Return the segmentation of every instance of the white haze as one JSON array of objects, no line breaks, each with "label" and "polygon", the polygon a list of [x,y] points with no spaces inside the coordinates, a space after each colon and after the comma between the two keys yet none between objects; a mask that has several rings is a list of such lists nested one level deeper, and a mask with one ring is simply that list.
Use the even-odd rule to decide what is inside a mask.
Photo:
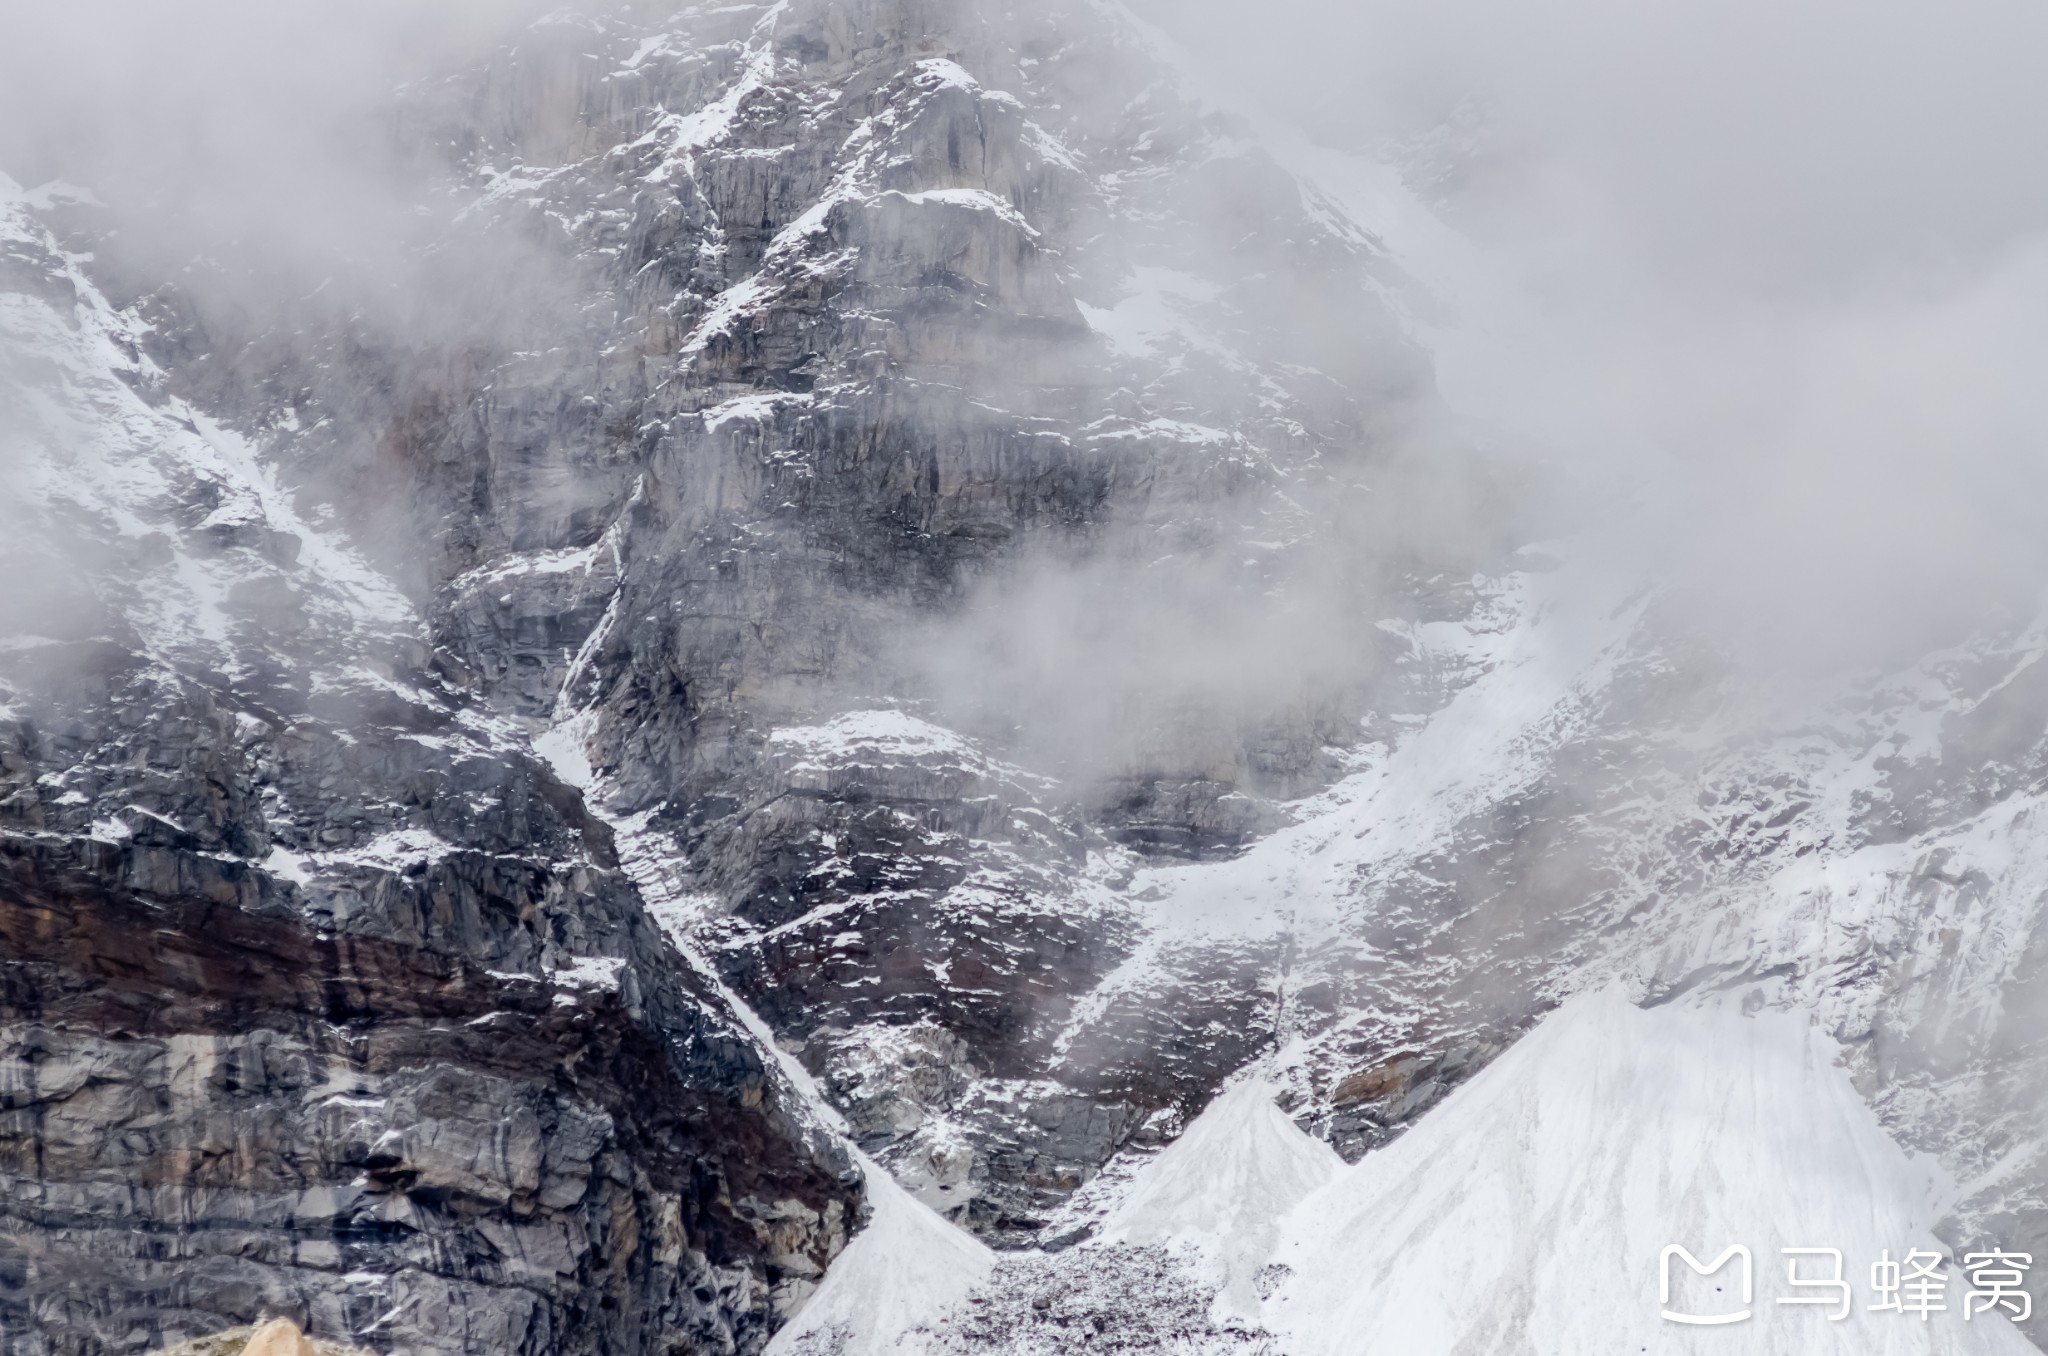
[{"label": "white haze", "polygon": [[[204,303],[239,307],[262,323],[323,286],[342,308],[373,308],[391,324],[453,321],[464,307],[501,314],[505,276],[518,276],[510,243],[490,242],[504,266],[479,265],[483,284],[464,283],[445,260],[423,259],[420,246],[445,231],[457,201],[433,193],[432,168],[408,162],[395,135],[394,96],[484,58],[543,9],[538,0],[219,0],[167,6],[142,0],[0,0],[0,169],[27,186],[62,180],[95,194],[115,231],[100,259],[146,290],[168,279],[198,287]],[[519,250],[516,264],[535,264],[532,250]],[[437,287],[444,295],[433,304],[419,295]]]},{"label": "white haze", "polygon": [[[2032,609],[2048,546],[2032,517],[2048,486],[2048,175],[2048,83],[2038,77],[2048,9],[2032,0],[1676,0],[1650,5],[1612,0],[1134,0],[1138,8],[1226,76],[1226,91],[1336,147],[1403,158],[1417,187],[1477,245],[1478,268],[1451,291],[1457,314],[1436,355],[1451,404],[1562,471],[1583,501],[1572,527],[1612,536],[1646,574],[1678,579],[1721,639],[1765,663],[1815,668],[1893,658],[1954,637],[1994,608]],[[52,176],[85,183],[127,215],[129,243],[155,264],[187,254],[231,255],[265,287],[315,288],[346,261],[388,293],[417,292],[417,245],[436,209],[389,159],[390,91],[483,53],[542,6],[521,0],[215,0],[171,7],[134,0],[0,3],[0,168],[29,183]],[[1248,646],[1217,645],[1212,624],[1180,626],[1167,593],[1168,668],[1221,651],[1324,657],[1328,607],[1288,634],[1284,618],[1247,622]],[[486,266],[487,289],[444,278],[440,319],[501,307],[496,282],[541,271]],[[1256,663],[1234,685],[1265,681]]]},{"label": "white haze", "polygon": [[1209,61],[1249,81],[1247,96],[1329,145],[1402,159],[1410,181],[1477,244],[1481,268],[1452,287],[1458,314],[1437,355],[1450,402],[1549,458],[1597,501],[1585,516],[1624,541],[1643,568],[1684,585],[1722,641],[1762,662],[1813,668],[1886,660],[1949,639],[1996,608],[2031,609],[2048,563],[2048,537],[2034,523],[2048,475],[2048,180],[2048,82],[2039,77],[2048,9],[2029,0],[1680,0],[1651,6],[1610,0],[1524,5],[1507,0],[1173,0],[1140,8]]},{"label": "white haze", "polygon": [[389,105],[394,88],[474,57],[536,12],[525,0],[354,0],[346,6],[314,0],[215,0],[170,6],[138,0],[5,0],[0,18],[0,161],[17,180],[67,179],[109,196],[158,198],[156,229],[250,242],[318,236],[337,244],[366,225],[366,210],[397,205],[386,162]]}]

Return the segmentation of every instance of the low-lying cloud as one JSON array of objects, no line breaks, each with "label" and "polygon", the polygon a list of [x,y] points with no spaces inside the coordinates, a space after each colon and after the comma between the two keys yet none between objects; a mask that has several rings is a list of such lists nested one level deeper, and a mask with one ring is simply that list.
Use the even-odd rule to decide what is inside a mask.
[{"label": "low-lying cloud", "polygon": [[1244,95],[1308,126],[1319,140],[1404,162],[1415,187],[1477,244],[1477,269],[1453,288],[1461,317],[1437,355],[1447,397],[1577,481],[1587,504],[1572,527],[1624,539],[1642,568],[1674,582],[1728,647],[1764,665],[1888,662],[1958,635],[1996,609],[2032,608],[2048,559],[2028,512],[2048,480],[2048,400],[2039,377],[2048,341],[2048,181],[2029,169],[2048,158],[2048,95],[2035,58],[2048,42],[2048,10],[2016,0],[1972,0],[1936,7],[1904,0],[1690,0],[1652,7],[1600,0],[1528,7],[1497,0],[1286,0],[1251,11],[1224,0],[1153,8],[1149,17],[1244,76]]}]

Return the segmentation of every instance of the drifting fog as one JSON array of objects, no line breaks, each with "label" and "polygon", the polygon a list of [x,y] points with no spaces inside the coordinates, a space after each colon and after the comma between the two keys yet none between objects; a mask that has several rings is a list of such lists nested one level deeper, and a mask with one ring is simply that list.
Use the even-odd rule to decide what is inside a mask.
[{"label": "drifting fog", "polygon": [[460,343],[560,308],[565,282],[543,254],[515,241],[469,237],[450,247],[451,226],[464,203],[449,196],[432,152],[397,135],[399,100],[429,100],[449,73],[483,60],[548,7],[535,0],[366,0],[343,7],[302,0],[215,0],[172,6],[137,0],[69,0],[61,5],[9,0],[0,14],[0,169],[27,187],[53,180],[87,189],[114,233],[99,249],[102,282],[145,292],[172,280],[205,312],[231,314],[236,330],[346,315],[419,343]]},{"label": "drifting fog", "polygon": [[1436,356],[1449,402],[1570,475],[1593,505],[1588,523],[1648,572],[1686,587],[1721,640],[1758,661],[1816,667],[1887,661],[1950,640],[1997,608],[2032,610],[2048,550],[2037,512],[2048,478],[2048,186],[2048,84],[2039,77],[2048,10],[2024,0],[1680,0],[1655,6],[1600,0],[1534,5],[1492,0],[1272,0],[1247,27],[1241,6],[1216,0],[1161,0],[1147,14],[1212,63],[1231,62],[1271,111],[1334,146],[1395,159],[1414,188],[1479,247],[1474,267],[1450,286],[1458,317]]},{"label": "drifting fog", "polygon": [[0,16],[0,168],[28,186],[54,178],[87,187],[118,209],[138,214],[152,236],[166,237],[162,251],[214,252],[228,244],[265,252],[390,254],[401,215],[418,207],[393,164],[389,114],[394,91],[484,52],[540,9],[524,0],[364,0],[344,7],[301,0],[216,0],[168,6],[137,0],[70,0],[62,5],[8,0]]},{"label": "drifting fog", "polygon": [[[2048,11],[2031,0],[1681,0],[1655,5],[1579,0],[1533,6],[1485,0],[1137,0],[1133,7],[1210,66],[1209,88],[1333,148],[1396,162],[1413,191],[1472,243],[1450,269],[1420,270],[1449,307],[1434,346],[1440,388],[1478,443],[1562,477],[1560,530],[1678,587],[1724,645],[1763,664],[1820,670],[1896,659],[1954,639],[1995,611],[2031,612],[2048,542],[2034,520],[2048,482],[2048,190],[2048,84],[2038,77]],[[175,7],[114,0],[55,5],[11,2],[0,25],[0,167],[26,183],[61,176],[112,202],[139,275],[168,276],[190,257],[232,255],[249,304],[351,278],[350,307],[392,298],[396,323],[496,326],[508,275],[543,290],[541,262],[482,255],[469,274],[416,250],[447,225],[390,147],[389,93],[481,53],[543,7],[523,0],[383,0],[346,7],[230,0]],[[1358,657],[1325,643],[1329,618],[1312,580],[1299,625],[1246,613],[1234,647],[1214,639],[1229,610],[1192,578],[1161,609],[1158,655],[1231,650],[1268,657],[1225,685],[1264,687],[1270,672]]]}]

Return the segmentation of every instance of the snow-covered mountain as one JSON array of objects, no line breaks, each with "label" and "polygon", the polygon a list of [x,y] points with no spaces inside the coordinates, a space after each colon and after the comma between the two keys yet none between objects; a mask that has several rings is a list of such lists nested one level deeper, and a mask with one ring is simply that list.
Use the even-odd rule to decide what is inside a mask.
[{"label": "snow-covered mountain", "polygon": [[[406,305],[328,287],[250,307],[226,255],[138,277],[130,219],[81,188],[0,186],[0,521],[8,586],[0,651],[1,1354],[137,1350],[275,1312],[388,1352],[1495,1351],[2027,1350],[2003,1313],[1908,1320],[1864,1309],[1870,1260],[2048,1243],[2037,923],[2048,861],[2034,811],[2048,766],[2048,629],[2024,618],[1892,671],[1761,682],[1714,653],[1671,585],[1552,527],[1556,488],[1471,442],[1431,385],[1428,349],[1464,247],[1381,169],[1259,123],[1120,8],[1076,1],[779,0],[771,5],[570,7],[388,109],[422,219]],[[1659,1251],[1754,1249],[1753,1318],[1696,1333],[1660,1318]],[[1857,1294],[1848,1320],[1784,1305],[1782,1247],[1840,1248]]]},{"label": "snow-covered mountain", "polygon": [[[853,1163],[777,1075],[731,1008],[664,943],[619,867],[612,836],[527,747],[526,736],[431,674],[421,612],[317,511],[302,514],[256,445],[173,393],[134,308],[115,307],[48,223],[83,195],[4,184],[0,234],[15,286],[0,297],[0,426],[5,428],[9,638],[0,654],[5,1060],[0,1066],[7,1146],[0,1345],[11,1352],[124,1349],[285,1311],[323,1330],[431,1349],[647,1344],[679,1331],[704,1344],[765,1339],[778,1277],[814,1275],[840,1246],[859,1198]],[[605,1286],[633,1303],[585,1309]]]}]

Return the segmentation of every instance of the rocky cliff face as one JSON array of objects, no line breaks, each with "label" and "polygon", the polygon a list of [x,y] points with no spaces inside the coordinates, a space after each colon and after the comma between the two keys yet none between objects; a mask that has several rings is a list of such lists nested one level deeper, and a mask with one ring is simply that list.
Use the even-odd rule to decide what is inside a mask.
[{"label": "rocky cliff face", "polygon": [[[116,1350],[285,1311],[324,1333],[403,1350],[753,1350],[841,1246],[859,1211],[858,1177],[728,1008],[729,985],[848,1114],[855,1137],[962,1223],[1021,1240],[1123,1144],[1240,1061],[1260,1035],[1190,1040],[1214,1015],[1179,1013],[1182,1067],[1166,1078],[1059,1068],[1058,1021],[1133,945],[1116,882],[1144,858],[1225,855],[1277,820],[1272,800],[1326,781],[1342,682],[1273,657],[1270,701],[1112,672],[1116,643],[1065,624],[1180,554],[1239,556],[1158,640],[1180,646],[1212,602],[1244,608],[1286,587],[1322,494],[1344,494],[1427,380],[1377,296],[1378,253],[1088,11],[822,4],[550,19],[484,65],[400,98],[400,137],[437,191],[473,199],[423,267],[432,302],[482,306],[463,259],[512,259],[533,283],[479,326],[388,323],[318,303],[255,317],[125,268],[88,199],[44,192],[11,200],[10,395],[23,495],[9,664],[8,847],[9,1352]],[[1035,560],[1061,561],[1072,597],[1015,595]],[[1078,697],[1085,721],[1038,719]]]},{"label": "rocky cliff face", "polygon": [[[1651,1001],[1709,986],[1822,1012],[1897,1135],[1945,1155],[1969,1182],[1951,1229],[2024,1246],[2042,1227],[2040,1146],[2015,1128],[2036,1050],[2032,801],[2040,782],[2037,633],[2021,628],[1855,692],[1737,697],[1645,586],[1544,551],[1528,488],[1447,436],[1406,321],[1427,299],[1352,211],[1286,170],[1242,123],[1197,102],[1130,24],[1089,4],[788,0],[770,5],[558,12],[479,64],[394,98],[411,191],[451,209],[413,250],[404,303],[316,294],[267,312],[224,305],[229,289],[136,273],[90,201],[50,190],[9,194],[3,298],[9,536],[0,696],[2,1353],[126,1351],[279,1312],[323,1335],[394,1351],[758,1351],[860,1225],[864,1192],[846,1138],[945,1217],[1004,1247],[1071,1243],[1101,1215],[1083,1185],[1170,1137],[1234,1070],[1268,1058],[1295,1117],[1352,1158],[1398,1133],[1572,990],[1615,978]],[[1175,1289],[1173,1332],[1202,1305]]]},{"label": "rocky cliff face", "polygon": [[112,307],[43,223],[76,204],[9,193],[1,392],[9,447],[9,617],[0,766],[0,1171],[6,1175],[0,1248],[0,1347],[13,1354],[131,1350],[277,1313],[400,1350],[752,1350],[842,1245],[860,1210],[859,1173],[775,1074],[714,984],[678,959],[620,869],[613,834],[510,731],[433,673],[421,617],[346,546],[303,519],[246,442],[178,398],[138,342],[141,326]]},{"label": "rocky cliff face", "polygon": [[[1406,427],[1429,399],[1426,368],[1399,335],[1384,295],[1399,277],[1372,240],[1279,170],[1234,124],[1191,105],[1128,32],[1086,9],[883,5],[688,11],[656,30],[616,15],[552,19],[485,67],[404,99],[408,136],[473,203],[458,242],[483,253],[516,236],[576,304],[458,355],[352,336],[211,335],[173,380],[198,403],[231,407],[292,473],[332,487],[356,538],[422,596],[440,676],[533,738],[623,833],[657,909],[854,1116],[856,1138],[949,1213],[992,1235],[1028,1240],[1065,1195],[1155,1116],[1191,1104],[1272,1034],[1262,990],[1221,975],[1214,1000],[1175,1011],[1118,1058],[1066,1059],[1056,1045],[1071,1005],[1131,952],[1130,909],[1115,884],[1143,860],[1224,857],[1285,818],[1275,804],[1331,780],[1357,720],[1348,707],[1395,653],[1380,632],[1308,646],[1288,634],[1220,680],[1202,658],[1205,627],[1348,598],[1418,608],[1378,573],[1404,549],[1450,561],[1460,552],[1363,511],[1344,530],[1384,529],[1368,555],[1331,530],[1411,448]],[[1159,617],[1137,660],[1113,627],[1123,590]],[[250,403],[249,392],[292,392],[283,410]]]}]

